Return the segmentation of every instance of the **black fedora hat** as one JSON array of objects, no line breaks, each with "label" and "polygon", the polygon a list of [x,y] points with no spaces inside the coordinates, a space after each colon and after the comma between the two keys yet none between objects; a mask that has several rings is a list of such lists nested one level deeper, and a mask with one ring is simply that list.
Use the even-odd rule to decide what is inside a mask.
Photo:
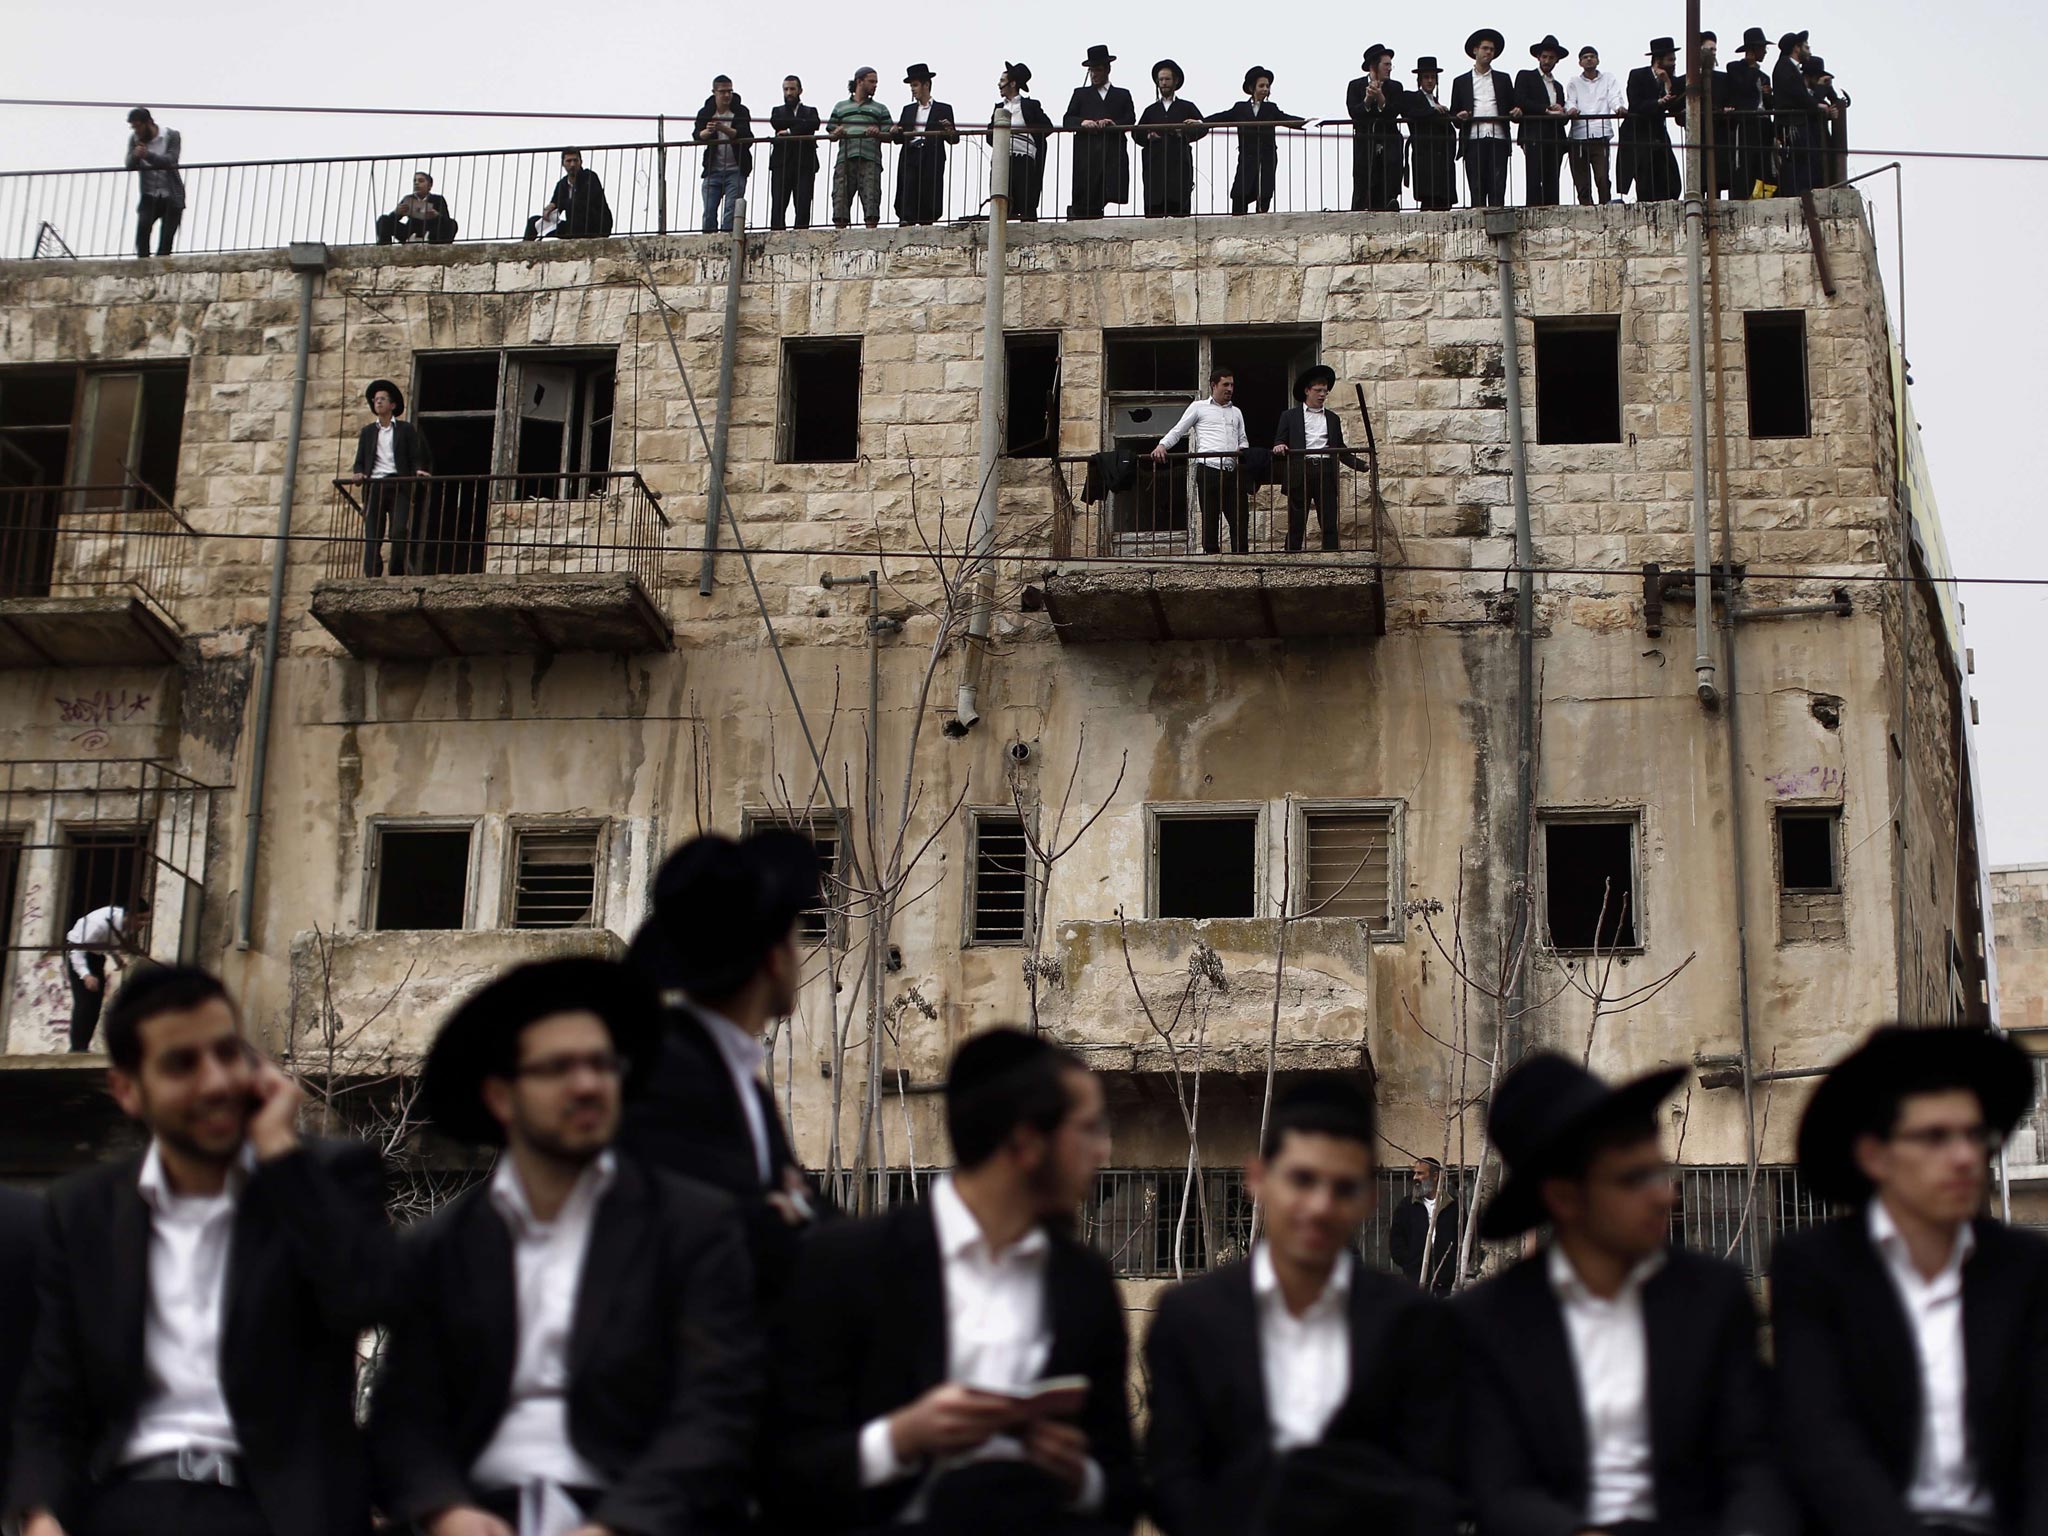
[{"label": "black fedora hat", "polygon": [[1540,42],[1530,47],[1530,56],[1539,58],[1544,51],[1554,52],[1560,59],[1569,56],[1569,51],[1557,38],[1554,34],[1547,34]]},{"label": "black fedora hat", "polygon": [[1741,46],[1742,51],[1769,49],[1769,41],[1763,29],[1759,26],[1751,26],[1746,29],[1743,35]]},{"label": "black fedora hat", "polygon": [[429,1051],[421,1075],[421,1100],[428,1118],[446,1135],[469,1144],[493,1144],[503,1141],[502,1128],[481,1101],[483,1079],[499,1073],[516,1052],[516,1036],[522,1028],[550,1015],[574,1011],[592,1011],[602,1019],[629,1071],[623,1089],[630,1096],[644,1080],[654,1058],[659,1005],[651,988],[632,968],[615,961],[592,958],[568,958],[522,965],[504,973],[465,1002],[443,1025]]},{"label": "black fedora hat", "polygon": [[758,832],[741,842],[713,833],[690,840],[672,852],[655,875],[652,914],[636,936],[628,959],[657,987],[709,998],[725,997],[748,980],[806,910],[816,909],[820,900],[820,875],[815,843],[801,832],[775,826]]},{"label": "black fedora hat", "polygon": [[1005,71],[1020,89],[1028,89],[1032,76],[1032,71],[1029,66],[1020,62],[1005,61]]},{"label": "black fedora hat", "polygon": [[1320,381],[1329,387],[1334,388],[1337,381],[1336,373],[1332,367],[1319,363],[1304,370],[1295,380],[1293,388],[1294,398],[1299,402],[1304,401],[1308,387],[1313,383]]},{"label": "black fedora hat", "polygon": [[1248,70],[1243,80],[1242,89],[1248,95],[1253,91],[1256,81],[1261,78],[1267,79],[1269,85],[1275,78],[1273,71],[1263,66],[1254,66]]},{"label": "black fedora hat", "polygon": [[1174,88],[1177,92],[1185,83],[1185,73],[1175,60],[1168,58],[1156,62],[1149,74],[1154,81],[1161,70],[1170,70],[1174,78]]},{"label": "black fedora hat", "polygon": [[1412,72],[1417,75],[1441,73],[1439,62],[1435,55],[1423,55],[1418,57],[1418,61]]},{"label": "black fedora hat", "polygon": [[1488,1120],[1488,1133],[1510,1170],[1502,1186],[1480,1216],[1479,1233],[1490,1241],[1515,1236],[1545,1221],[1547,1214],[1541,1198],[1541,1185],[1594,1135],[1607,1128],[1654,1117],[1658,1107],[1686,1076],[1686,1068],[1665,1068],[1613,1088],[1563,1055],[1539,1051],[1526,1057],[1500,1082]]},{"label": "black fedora hat", "polygon": [[1117,56],[1109,52],[1107,45],[1098,44],[1090,46],[1083,61],[1083,67],[1106,67],[1115,62]]},{"label": "black fedora hat", "polygon": [[1781,52],[1790,52],[1793,48],[1806,44],[1809,38],[1809,31],[1799,31],[1784,33],[1779,40],[1778,47]]},{"label": "black fedora hat", "polygon": [[903,83],[909,84],[920,80],[928,83],[935,78],[934,74],[927,64],[920,62],[908,66]]},{"label": "black fedora hat", "polygon": [[1667,54],[1675,54],[1677,50],[1677,45],[1674,38],[1667,36],[1652,38],[1646,57],[1654,58]]},{"label": "black fedora hat", "polygon": [[1490,40],[1494,45],[1494,56],[1498,57],[1505,49],[1504,36],[1497,30],[1490,28],[1481,28],[1472,33],[1468,38],[1465,48],[1468,57],[1475,57],[1478,43],[1483,40]]},{"label": "black fedora hat", "polygon": [[405,414],[405,403],[403,393],[393,381],[381,378],[371,382],[366,388],[364,397],[367,403],[373,402],[375,394],[381,390],[391,394],[394,404],[394,416]]},{"label": "black fedora hat", "polygon": [[1395,51],[1384,44],[1376,43],[1364,50],[1360,67],[1369,70],[1382,59],[1394,56]]},{"label": "black fedora hat", "polygon": [[2002,1137],[2010,1133],[2034,1097],[2032,1060],[2013,1042],[1984,1028],[1896,1025],[1879,1028],[1829,1072],[1812,1094],[1799,1129],[1797,1151],[1801,1180],[1810,1191],[1841,1205],[1865,1200],[1873,1189],[1855,1161],[1855,1143],[1861,1135],[1885,1133],[1900,1094],[1965,1087],[1977,1093],[1988,1127]]},{"label": "black fedora hat", "polygon": [[1803,75],[1807,78],[1814,78],[1826,76],[1830,74],[1822,57],[1818,55],[1809,55],[1803,66]]}]

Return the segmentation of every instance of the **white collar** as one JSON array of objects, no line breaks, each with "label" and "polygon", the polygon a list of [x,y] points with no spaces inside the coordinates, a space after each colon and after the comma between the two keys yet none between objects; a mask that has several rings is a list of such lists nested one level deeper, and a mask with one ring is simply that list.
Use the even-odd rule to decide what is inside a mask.
[{"label": "white collar", "polygon": [[1880,1197],[1873,1196],[1868,1203],[1868,1230],[1874,1246],[1895,1269],[1911,1275],[1921,1284],[1931,1286],[1958,1279],[1963,1266],[1977,1246],[1973,1225],[1966,1221],[1959,1228],[1949,1257],[1937,1275],[1928,1280],[1914,1263],[1904,1237]]},{"label": "white collar", "polygon": [[991,1247],[978,1220],[960,1196],[950,1175],[943,1175],[934,1181],[930,1202],[942,1260],[958,1260],[977,1247],[992,1261],[1036,1257],[1049,1248],[1049,1239],[1043,1225],[1035,1225],[1020,1239],[999,1254]]},{"label": "white collar", "polygon": [[[1252,1284],[1255,1297],[1260,1303],[1288,1311],[1267,1242],[1260,1242],[1255,1246],[1252,1259]],[[1341,1308],[1351,1291],[1353,1263],[1349,1255],[1340,1255],[1319,1295],[1302,1316],[1305,1318]]]},{"label": "white collar", "polygon": [[1568,1305],[1587,1303],[1610,1305],[1633,1299],[1651,1277],[1663,1267],[1669,1257],[1667,1251],[1661,1249],[1638,1263],[1625,1277],[1620,1291],[1611,1299],[1597,1296],[1586,1284],[1560,1243],[1553,1241],[1547,1250],[1546,1271],[1550,1286],[1560,1301]]},{"label": "white collar", "polygon": [[[162,1214],[170,1201],[181,1198],[171,1187],[162,1159],[160,1143],[153,1137],[138,1175],[138,1190],[145,1203],[156,1213]],[[245,1140],[240,1147],[228,1172],[223,1195],[231,1204],[237,1200],[256,1167],[257,1160],[254,1146]],[[188,1197],[200,1199],[221,1197]]]},{"label": "white collar", "polygon": [[578,1205],[594,1205],[616,1178],[617,1160],[614,1150],[606,1149],[579,1176],[553,1222],[542,1222],[535,1216],[525,1187],[509,1150],[501,1152],[491,1179],[488,1198],[517,1236],[546,1232]]},{"label": "white collar", "polygon": [[1305,412],[1312,412],[1316,414],[1323,414],[1327,409],[1327,407],[1318,407],[1310,406],[1304,401],[1301,406]]},{"label": "white collar", "polygon": [[732,1071],[752,1079],[759,1077],[766,1061],[766,1048],[760,1038],[749,1033],[725,1016],[700,1004],[691,1004],[693,1010],[706,1027],[721,1056]]}]

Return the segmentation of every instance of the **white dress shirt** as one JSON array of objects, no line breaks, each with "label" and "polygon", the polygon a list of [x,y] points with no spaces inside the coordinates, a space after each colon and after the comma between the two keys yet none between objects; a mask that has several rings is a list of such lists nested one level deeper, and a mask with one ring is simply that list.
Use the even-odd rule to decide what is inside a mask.
[{"label": "white dress shirt", "polygon": [[703,1021],[731,1077],[743,1111],[755,1152],[757,1170],[765,1187],[774,1182],[769,1133],[761,1093],[763,1070],[767,1059],[763,1042],[720,1014],[699,1005],[691,1005],[699,1018]]},{"label": "white dress shirt", "polygon": [[388,477],[396,474],[394,443],[395,423],[378,423],[377,428],[376,446],[372,470],[372,478]]},{"label": "white dress shirt", "polygon": [[[1042,1378],[1053,1342],[1045,1288],[1050,1239],[1039,1226],[1002,1251],[994,1251],[948,1175],[933,1182],[929,1205],[937,1236],[946,1313],[948,1381],[999,1391],[1022,1392]],[[902,1462],[896,1455],[886,1414],[864,1425],[859,1442],[861,1486],[872,1489],[923,1471],[921,1464]],[[996,1436],[976,1450],[931,1469],[936,1473],[972,1461],[1023,1459],[1023,1446],[1011,1436]],[[1087,1463],[1082,1491],[1073,1508],[1083,1513],[1099,1511],[1104,1493],[1104,1474],[1092,1456]],[[921,1518],[925,1497],[922,1489],[899,1516],[899,1523]]]},{"label": "white dress shirt", "polygon": [[1635,1266],[1613,1299],[1600,1298],[1587,1287],[1561,1246],[1552,1244],[1546,1257],[1549,1283],[1560,1304],[1573,1359],[1586,1431],[1589,1461],[1587,1524],[1598,1528],[1629,1520],[1653,1521],[1657,1518],[1649,1416],[1647,1335],[1642,1302],[1643,1286],[1666,1262],[1661,1252]]},{"label": "white dress shirt", "polygon": [[1241,411],[1234,405],[1218,405],[1209,397],[1192,402],[1174,427],[1160,441],[1159,446],[1169,451],[1192,433],[1190,448],[1197,458],[1220,463],[1234,462],[1238,451],[1249,447],[1248,434]]},{"label": "white dress shirt", "polygon": [[494,1433],[470,1469],[471,1482],[488,1492],[542,1483],[586,1489],[603,1488],[608,1480],[573,1449],[568,1427],[569,1348],[577,1300],[597,1207],[616,1174],[616,1156],[608,1150],[586,1169],[551,1222],[538,1221],[510,1154],[500,1155],[487,1194],[512,1238],[518,1342],[507,1407]]},{"label": "white dress shirt", "polygon": [[1581,69],[1569,77],[1564,83],[1564,103],[1567,109],[1576,109],[1582,116],[1570,120],[1569,136],[1576,139],[1610,139],[1616,137],[1617,125],[1609,115],[1622,111],[1625,105],[1622,83],[1618,77],[1605,71],[1598,71],[1590,80]]},{"label": "white dress shirt", "polygon": [[153,1141],[141,1167],[137,1188],[150,1214],[143,1344],[144,1392],[120,1461],[123,1465],[184,1450],[239,1455],[240,1444],[220,1383],[221,1338],[226,1279],[236,1204],[255,1164],[254,1149],[245,1145],[220,1196],[183,1196],[172,1191],[158,1145]]},{"label": "white dress shirt", "polygon": [[1975,1247],[1975,1231],[1966,1223],[1961,1227],[1948,1262],[1931,1281],[1914,1266],[1904,1239],[1880,1199],[1872,1199],[1868,1216],[1870,1235],[1899,1294],[1915,1340],[1921,1385],[1921,1414],[1914,1477],[1906,1495],[1909,1508],[1917,1515],[1995,1518],[1995,1504],[1979,1476],[1967,1440],[1966,1369],[1962,1269]]},{"label": "white dress shirt", "polygon": [[1351,1354],[1348,1303],[1352,1282],[1352,1259],[1341,1257],[1318,1299],[1298,1318],[1289,1310],[1266,1244],[1259,1243],[1252,1257],[1252,1280],[1269,1429],[1274,1451],[1283,1452],[1319,1443],[1349,1391]]},{"label": "white dress shirt", "polygon": [[127,912],[122,906],[110,905],[90,911],[79,918],[66,932],[67,960],[74,974],[82,978],[91,974],[85,952],[108,953],[118,951],[126,941]]},{"label": "white dress shirt", "polygon": [[1496,122],[1480,122],[1479,119],[1505,116],[1505,111],[1499,106],[1500,98],[1496,88],[1499,75],[1492,71],[1482,74],[1474,70],[1472,75],[1473,93],[1472,121],[1470,125],[1470,136],[1476,138],[1498,138],[1506,136],[1504,125]]},{"label": "white dress shirt", "polygon": [[1303,404],[1304,424],[1304,448],[1311,450],[1324,449],[1328,442],[1327,413],[1325,409],[1312,408]]},{"label": "white dress shirt", "polygon": [[1004,98],[1000,104],[1010,115],[1012,130],[1010,153],[1036,159],[1038,155],[1038,145],[1036,140],[1023,130],[1022,95]]}]

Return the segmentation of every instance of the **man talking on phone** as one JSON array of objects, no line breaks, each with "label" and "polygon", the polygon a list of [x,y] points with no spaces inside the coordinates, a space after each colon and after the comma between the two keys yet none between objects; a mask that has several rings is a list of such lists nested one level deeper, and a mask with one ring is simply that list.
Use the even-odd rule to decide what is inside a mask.
[{"label": "man talking on phone", "polygon": [[382,1321],[393,1260],[384,1215],[381,1158],[368,1146],[301,1141],[295,1127],[302,1091],[244,1040],[238,1011],[219,979],[193,967],[147,967],[133,971],[104,1014],[111,1096],[150,1136],[145,1153],[76,1174],[52,1190],[38,1274],[40,1317],[18,1406],[9,1502],[25,1536],[361,1536],[369,1530],[369,1477],[353,1413],[357,1337]]}]

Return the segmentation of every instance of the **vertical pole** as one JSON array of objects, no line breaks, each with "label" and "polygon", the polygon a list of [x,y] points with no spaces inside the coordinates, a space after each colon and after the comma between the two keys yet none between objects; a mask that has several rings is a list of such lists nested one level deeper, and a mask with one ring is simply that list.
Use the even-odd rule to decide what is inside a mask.
[{"label": "vertical pole", "polygon": [[743,196],[733,203],[733,226],[728,253],[728,270],[716,409],[707,488],[704,545],[698,588],[699,596],[709,596],[714,589],[720,518],[726,509],[725,475],[745,253],[746,203]]},{"label": "vertical pole", "polygon": [[1687,0],[1688,118],[1684,212],[1689,311],[1689,365],[1691,404],[1691,480],[1694,539],[1695,665],[1697,698],[1704,709],[1717,709],[1719,702],[1711,640],[1712,612],[1711,556],[1707,504],[1708,495],[1704,277],[1703,247],[1706,216],[1706,144],[1710,131],[1711,103],[1700,61],[1700,0]]},{"label": "vertical pole", "polygon": [[978,689],[992,618],[995,529],[998,498],[998,463],[1003,450],[1005,384],[1004,300],[1010,164],[1011,120],[1007,110],[997,106],[992,115],[989,230],[986,263],[980,421],[979,481],[971,534],[971,573],[975,591],[956,702],[955,733],[962,733],[978,721]]},{"label": "vertical pole", "polygon": [[666,234],[668,229],[667,187],[666,178],[667,152],[665,129],[665,115],[657,115],[657,220],[659,233]]},{"label": "vertical pole", "polygon": [[870,1021],[865,1120],[874,1139],[872,1212],[883,1208],[887,1169],[881,1154],[883,1145],[879,1099],[883,1062],[881,1038],[885,1013],[880,995],[887,930],[886,915],[889,904],[881,894],[879,803],[879,574],[871,570],[865,578],[870,592],[868,624],[868,713],[865,802],[870,856],[870,880],[875,888],[871,904],[867,983]]}]

